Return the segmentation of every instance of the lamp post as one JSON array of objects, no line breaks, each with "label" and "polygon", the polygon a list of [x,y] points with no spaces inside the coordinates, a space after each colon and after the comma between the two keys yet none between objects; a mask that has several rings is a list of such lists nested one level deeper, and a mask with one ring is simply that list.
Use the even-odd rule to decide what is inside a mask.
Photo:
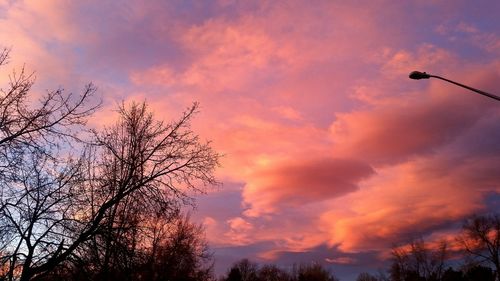
[{"label": "lamp post", "polygon": [[409,74],[409,78],[416,80],[434,78],[440,79],[445,81],[459,86],[475,92],[493,99],[500,101],[500,97],[480,90],[471,87],[451,80],[435,75],[432,75],[425,72],[414,71]]}]

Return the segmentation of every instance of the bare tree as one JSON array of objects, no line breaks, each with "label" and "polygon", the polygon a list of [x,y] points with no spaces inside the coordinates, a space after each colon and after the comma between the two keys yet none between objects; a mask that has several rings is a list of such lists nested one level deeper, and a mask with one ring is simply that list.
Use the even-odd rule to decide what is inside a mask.
[{"label": "bare tree", "polygon": [[[179,204],[190,202],[189,192],[202,190],[203,186],[218,184],[212,173],[218,164],[218,156],[207,143],[202,143],[189,127],[190,120],[196,111],[197,103],[188,109],[178,121],[167,123],[155,120],[145,103],[119,106],[119,119],[115,125],[93,132],[93,137],[82,142],[74,130],[85,124],[86,119],[96,108],[85,104],[96,89],[90,84],[79,98],[64,94],[61,90],[49,93],[41,99],[41,105],[33,109],[29,106],[28,95],[33,82],[32,76],[22,73],[12,77],[9,90],[3,91],[0,100],[0,164],[3,182],[0,196],[0,263],[6,270],[6,279],[26,281],[39,279],[59,266],[82,260],[80,255],[92,241],[96,242],[99,250],[105,250],[100,258],[104,269],[111,266],[112,248],[127,240],[133,244],[134,233],[126,230],[134,228],[145,219],[144,213],[167,213],[178,208]],[[134,210],[144,210],[140,214]]]},{"label": "bare tree", "polygon": [[[112,233],[111,246],[107,249],[107,243],[103,243],[95,238],[85,243],[88,247],[81,247],[77,256],[81,259],[73,261],[71,266],[63,272],[74,280],[152,280],[206,281],[213,279],[213,262],[212,255],[208,248],[204,235],[204,229],[199,225],[191,222],[188,215],[177,213],[167,221],[162,218],[150,218],[140,227],[134,227],[130,233],[126,231],[119,231]],[[122,240],[123,232],[129,241]],[[94,246],[95,240],[102,245]],[[128,236],[134,232],[138,237]],[[108,242],[107,234],[102,240]],[[58,280],[59,275],[51,280]],[[149,226],[154,226],[150,230]]]},{"label": "bare tree", "polygon": [[53,253],[59,252],[64,242],[65,234],[77,214],[73,204],[74,193],[73,186],[74,182],[78,180],[78,172],[77,165],[68,164],[63,167],[59,167],[45,157],[38,155],[32,155],[32,160],[18,167],[17,180],[10,183],[9,188],[4,189],[1,218],[2,230],[7,239],[3,239],[2,247],[4,250],[2,258],[3,263],[9,267],[7,275],[8,280],[16,279],[16,272],[24,272],[32,266],[37,265]]},{"label": "bare tree", "polygon": [[379,281],[379,279],[375,276],[369,273],[365,272],[361,273],[360,273],[356,279],[356,281]]},{"label": "bare tree", "polygon": [[413,240],[407,246],[399,247],[394,247],[392,251],[393,261],[390,269],[391,279],[395,281],[418,280],[441,280],[445,270],[447,255],[447,241],[441,241],[436,249],[432,249],[421,239]]},{"label": "bare tree", "polygon": [[[55,157],[53,153],[57,151],[57,147],[62,145],[61,141],[65,142],[77,140],[78,132],[85,123],[88,117],[99,107],[99,103],[88,104],[97,89],[92,84],[88,84],[80,95],[67,94],[61,89],[50,91],[39,98],[38,105],[30,106],[33,101],[30,92],[35,80],[34,74],[25,72],[24,68],[18,73],[14,72],[10,77],[8,87],[0,89],[0,177],[15,177],[15,170],[23,161],[23,157],[27,154],[43,154],[47,156]],[[8,58],[9,50],[5,49],[0,54],[0,65],[5,64]]]},{"label": "bare tree", "polygon": [[275,265],[271,265],[267,264],[261,267],[258,271],[258,279],[256,280],[263,281],[290,281],[291,277],[289,273]]},{"label": "bare tree", "polygon": [[228,271],[227,276],[228,277],[223,280],[230,281],[256,281],[257,279],[257,274],[258,268],[257,264],[247,259],[243,259],[234,263],[232,266]]},{"label": "bare tree", "polygon": [[148,270],[152,276],[146,280],[172,280],[195,281],[207,281],[213,279],[213,266],[212,253],[209,251],[207,243],[204,237],[204,229],[199,225],[190,222],[189,215],[180,215],[171,223],[166,225],[165,232],[167,233],[158,242],[158,244],[154,245],[149,249],[150,263],[152,267]]},{"label": "bare tree", "polygon": [[[63,150],[73,144],[80,143],[78,131],[85,125],[86,120],[98,107],[99,103],[88,104],[95,92],[95,87],[91,84],[87,85],[81,95],[64,94],[61,89],[49,92],[39,98],[37,103],[29,94],[34,81],[34,74],[27,74],[23,69],[18,73],[14,72],[7,87],[0,90],[0,264],[5,270],[5,278],[11,280],[16,279],[20,272],[46,258],[49,251],[57,252],[59,248],[58,240],[65,238],[54,239],[68,224],[74,214],[71,202],[75,184],[79,179],[81,159],[72,157],[70,152]],[[9,50],[4,49],[0,55],[0,65],[5,64],[8,58]]]},{"label": "bare tree", "polygon": [[496,214],[494,215],[474,216],[466,221],[463,226],[462,232],[457,239],[469,256],[471,258],[481,263],[485,263],[494,267],[495,270],[496,280],[500,280],[500,217]]},{"label": "bare tree", "polygon": [[335,275],[318,263],[311,264],[301,264],[296,271],[292,272],[291,276],[291,280],[298,281],[306,281],[310,280],[325,281],[337,281],[339,280]]}]

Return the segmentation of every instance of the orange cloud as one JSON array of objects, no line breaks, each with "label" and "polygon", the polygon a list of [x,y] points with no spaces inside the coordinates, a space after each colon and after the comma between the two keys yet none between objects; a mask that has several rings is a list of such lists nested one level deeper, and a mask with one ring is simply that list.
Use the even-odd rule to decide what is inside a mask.
[{"label": "orange cloud", "polygon": [[377,170],[377,176],[363,182],[359,190],[331,203],[335,208],[322,214],[322,225],[326,225],[330,232],[330,244],[339,246],[342,251],[353,252],[390,248],[393,243],[435,231],[443,228],[455,221],[459,221],[471,214],[483,210],[483,204],[484,196],[490,192],[496,193],[500,192],[497,173],[495,167],[500,160],[497,156],[492,159],[484,159],[450,158],[454,156],[445,153],[432,156],[422,157],[412,161]]}]

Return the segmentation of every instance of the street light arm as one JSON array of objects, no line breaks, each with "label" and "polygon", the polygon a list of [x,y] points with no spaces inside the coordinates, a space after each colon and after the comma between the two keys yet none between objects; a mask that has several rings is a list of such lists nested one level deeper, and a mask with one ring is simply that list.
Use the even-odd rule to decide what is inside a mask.
[{"label": "street light arm", "polygon": [[409,75],[409,78],[414,80],[427,79],[431,78],[431,77],[439,79],[456,85],[462,87],[480,94],[496,100],[500,102],[500,97],[480,90],[471,87],[454,81],[448,79],[440,76],[429,74],[425,72],[416,71],[412,71]]},{"label": "street light arm", "polygon": [[429,76],[435,78],[440,79],[445,81],[456,85],[462,87],[480,94],[496,100],[499,101],[500,101],[500,97],[483,91],[479,90],[463,84],[450,80],[446,78],[435,75],[430,75],[429,73]]}]

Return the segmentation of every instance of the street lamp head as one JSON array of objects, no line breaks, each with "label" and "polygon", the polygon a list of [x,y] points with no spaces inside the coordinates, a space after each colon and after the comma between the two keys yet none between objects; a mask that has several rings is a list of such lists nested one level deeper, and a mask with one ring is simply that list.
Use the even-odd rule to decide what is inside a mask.
[{"label": "street lamp head", "polygon": [[409,74],[409,78],[417,80],[422,79],[427,79],[431,77],[430,75],[425,72],[413,71]]}]

